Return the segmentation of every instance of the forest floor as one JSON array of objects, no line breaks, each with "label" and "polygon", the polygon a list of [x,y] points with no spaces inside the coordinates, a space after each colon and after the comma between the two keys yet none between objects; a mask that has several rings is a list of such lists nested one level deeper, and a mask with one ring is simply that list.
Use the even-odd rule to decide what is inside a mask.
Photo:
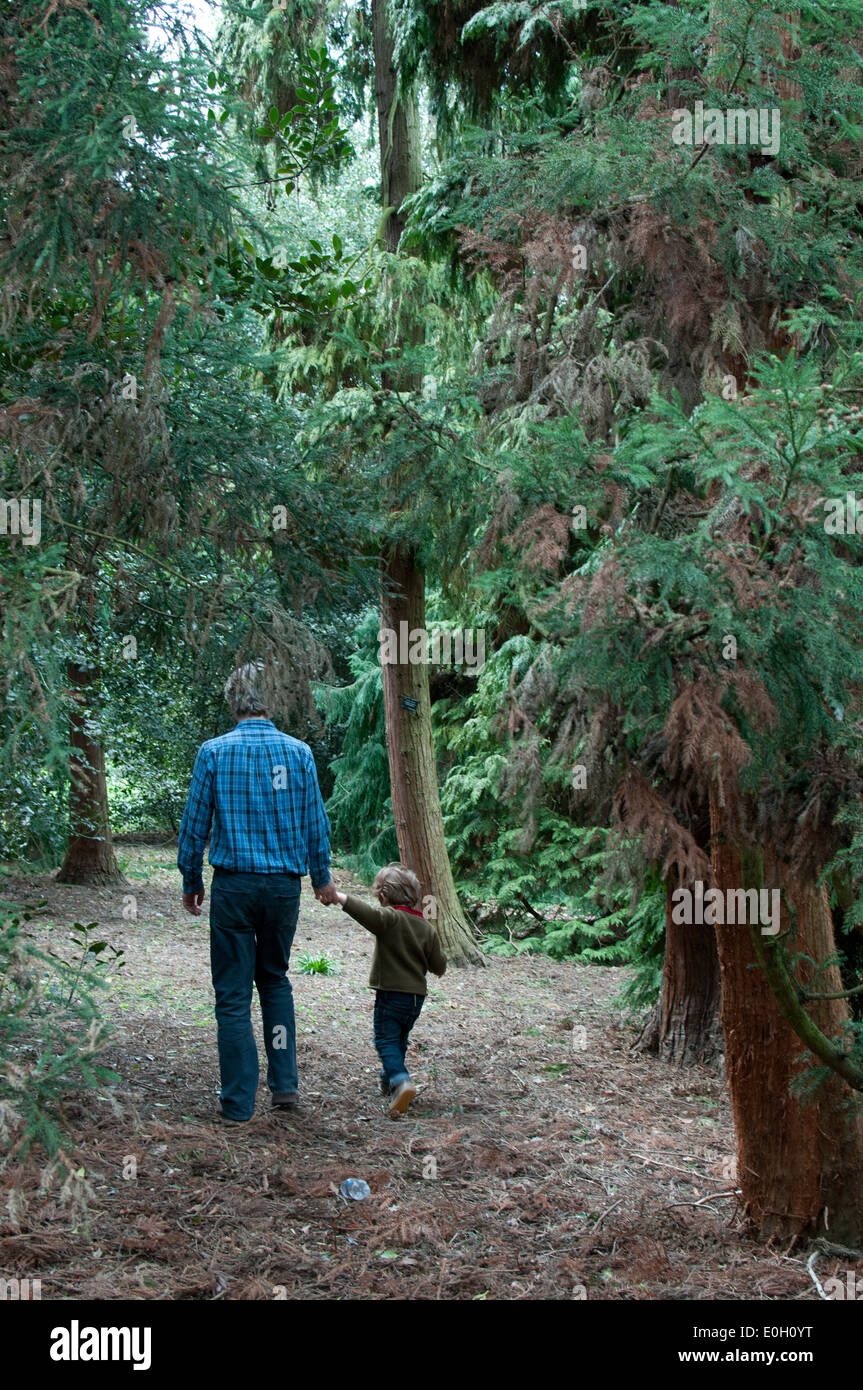
[{"label": "forest floor", "polygon": [[[71,922],[99,922],[98,937],[124,950],[125,966],[114,974],[103,1008],[115,1031],[103,1060],[122,1078],[115,1090],[75,1093],[63,1104],[68,1148],[90,1189],[82,1207],[62,1206],[56,1188],[39,1192],[38,1159],[5,1174],[0,1199],[0,1269],[6,1277],[40,1278],[43,1299],[675,1299],[818,1299],[806,1269],[807,1250],[764,1249],[743,1234],[733,1176],[733,1135],[726,1088],[720,1075],[697,1068],[679,1070],[632,1050],[638,1028],[614,1007],[626,972],[522,956],[434,978],[407,1057],[421,1091],[406,1117],[394,1121],[383,1112],[372,1040],[372,993],[366,986],[373,939],[338,909],[320,906],[305,881],[292,962],[302,1109],[282,1116],[271,1112],[263,1072],[255,1119],[230,1127],[218,1121],[218,1077],[206,914],[196,919],[182,912],[173,848],[139,845],[120,848],[130,889],[96,890],[58,885],[50,875],[5,881],[2,896],[38,909],[28,926],[41,944],[61,948]],[[304,950],[339,962],[338,974],[306,976],[295,968]],[[366,1179],[372,1193],[364,1202],[346,1201],[338,1188],[349,1175]],[[136,895],[137,921],[123,920],[124,892]],[[8,1202],[13,1183],[27,1206],[15,1217]],[[367,892],[336,868],[340,887]],[[833,1262],[822,1257],[819,1278],[834,1272]]]}]

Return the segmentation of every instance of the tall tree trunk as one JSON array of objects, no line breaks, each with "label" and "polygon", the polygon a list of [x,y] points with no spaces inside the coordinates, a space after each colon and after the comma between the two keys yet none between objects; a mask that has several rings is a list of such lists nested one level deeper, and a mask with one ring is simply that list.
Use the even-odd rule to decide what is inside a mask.
[{"label": "tall tree trunk", "polygon": [[[448,958],[455,964],[483,962],[458,899],[444,839],[433,740],[427,664],[383,663],[382,672],[392,802],[401,860],[419,876],[424,892],[435,899],[437,927]],[[372,18],[383,208],[389,211],[385,226],[385,244],[396,255],[405,221],[403,201],[421,186],[419,111],[415,95],[398,89],[386,0],[373,0]],[[382,625],[400,634],[400,621],[408,621],[408,631],[425,628],[424,578],[411,546],[390,545],[384,556]],[[421,384],[417,376],[404,372],[384,383],[393,390],[418,390]],[[390,347],[404,346],[420,341],[421,325],[414,321]],[[405,709],[401,701],[406,695],[417,701],[415,713]]]},{"label": "tall tree trunk", "polygon": [[[734,1116],[738,1154],[738,1176],[749,1220],[762,1238],[828,1234],[830,1239],[858,1247],[863,1241],[863,1118],[851,1108],[852,1092],[838,1076],[832,1076],[806,1101],[790,1086],[810,1068],[800,1057],[806,1047],[784,1018],[758,961],[750,929],[744,925],[716,925],[722,984],[722,1019],[725,1038],[726,1066]],[[786,943],[791,951],[821,962],[834,951],[833,929],[825,892],[810,884],[798,884],[767,851],[762,857],[742,852],[723,832],[718,806],[711,802],[713,882],[719,888],[782,887],[785,891],[780,925],[783,933],[792,928],[788,904],[796,907],[796,923]],[[813,1002],[809,1011],[825,1033],[835,1035],[848,1015],[845,999]],[[834,993],[843,987],[835,966],[820,976],[819,992]]]},{"label": "tall tree trunk", "polygon": [[719,962],[714,930],[710,926],[677,924],[672,921],[672,894],[677,885],[677,878],[671,873],[667,884],[665,949],[660,997],[642,1032],[639,1042],[639,1049],[655,1053],[664,1061],[682,1066],[692,1064],[716,1065],[722,1057],[722,1033],[719,1013],[720,985]]},{"label": "tall tree trunk", "polygon": [[91,576],[85,576],[78,593],[77,623],[78,657],[67,662],[67,675],[72,701],[70,716],[70,746],[69,836],[65,858],[57,877],[57,882],[94,885],[125,884],[112,845],[103,745],[91,722],[99,705],[100,689],[100,672],[95,660],[95,638],[93,628],[95,601]]},{"label": "tall tree trunk", "polygon": [[421,163],[419,109],[415,93],[411,89],[399,91],[388,12],[387,0],[372,0],[372,18],[376,100],[378,117],[382,204],[384,210],[391,209],[385,228],[385,243],[390,252],[397,252],[406,218],[402,208],[405,198],[417,191],[421,184]]},{"label": "tall tree trunk", "polygon": [[[433,896],[436,923],[448,960],[455,964],[483,962],[458,899],[445,844],[432,733],[427,665],[398,662],[384,665],[384,702],[394,819],[401,858],[420,878],[424,893]],[[387,568],[387,580],[392,589],[382,600],[383,625],[399,635],[401,623],[407,623],[407,632],[425,629],[424,580],[409,547],[394,547]],[[405,697],[418,703],[415,712],[402,704]]]}]

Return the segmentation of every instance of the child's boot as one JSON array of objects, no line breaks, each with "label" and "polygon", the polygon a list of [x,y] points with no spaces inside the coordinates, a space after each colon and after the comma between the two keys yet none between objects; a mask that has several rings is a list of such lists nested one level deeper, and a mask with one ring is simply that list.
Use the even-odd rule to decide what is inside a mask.
[{"label": "child's boot", "polygon": [[417,1094],[417,1087],[408,1079],[398,1084],[395,1088],[389,1108],[389,1114],[392,1116],[404,1114]]}]

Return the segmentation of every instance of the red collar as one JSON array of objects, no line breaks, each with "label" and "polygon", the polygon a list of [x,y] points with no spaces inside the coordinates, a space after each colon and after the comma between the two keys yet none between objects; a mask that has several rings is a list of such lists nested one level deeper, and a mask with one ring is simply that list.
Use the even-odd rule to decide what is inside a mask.
[{"label": "red collar", "polygon": [[403,905],[398,905],[390,904],[394,909],[404,911],[418,916],[423,917],[422,911]]}]

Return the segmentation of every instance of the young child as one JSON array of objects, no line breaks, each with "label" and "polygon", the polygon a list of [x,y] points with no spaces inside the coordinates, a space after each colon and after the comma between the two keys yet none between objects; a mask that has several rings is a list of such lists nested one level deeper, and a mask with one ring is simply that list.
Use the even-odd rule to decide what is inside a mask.
[{"label": "young child", "polygon": [[381,1091],[390,1098],[389,1115],[404,1114],[417,1093],[405,1065],[405,1056],[410,1032],[421,1011],[427,991],[426,976],[428,970],[441,977],[446,969],[446,959],[434,928],[417,907],[421,890],[417,876],[398,862],[387,866],[378,873],[372,885],[381,907],[375,907],[352,895],[337,893],[338,902],[346,912],[375,936],[376,942],[368,985],[376,991],[374,1018],[374,1041],[381,1063]]}]

